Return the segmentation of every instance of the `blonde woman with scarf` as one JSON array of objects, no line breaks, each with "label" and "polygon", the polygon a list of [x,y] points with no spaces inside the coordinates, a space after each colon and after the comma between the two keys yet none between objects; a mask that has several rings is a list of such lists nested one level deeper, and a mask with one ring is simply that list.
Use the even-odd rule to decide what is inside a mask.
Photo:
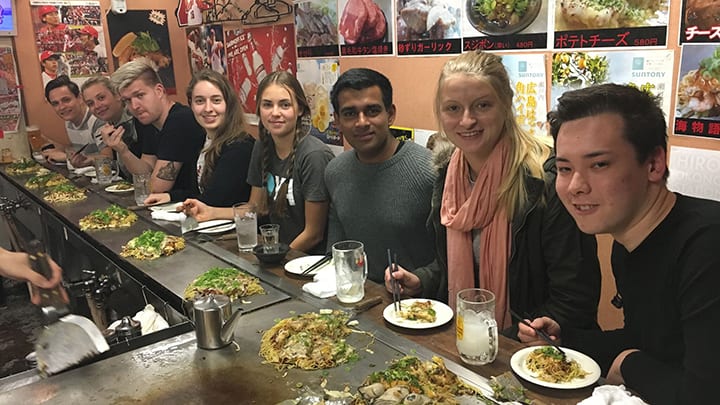
[{"label": "blonde woman with scarf", "polygon": [[551,148],[541,139],[526,133],[516,123],[512,105],[513,91],[500,56],[480,51],[463,53],[445,63],[439,79],[435,102],[435,110],[442,134],[451,143],[435,150],[435,163],[438,170],[428,228],[435,238],[436,260],[430,265],[411,272],[401,269],[392,275],[386,269],[385,284],[390,291],[390,276],[400,280],[403,294],[447,301],[454,309],[457,293],[464,288],[480,287],[491,290],[496,295],[496,320],[506,336],[516,336],[518,323],[509,314],[509,308],[531,319],[546,314],[579,328],[597,328],[597,308],[600,292],[600,272],[594,237],[582,234],[556,196],[554,186],[554,161]]}]

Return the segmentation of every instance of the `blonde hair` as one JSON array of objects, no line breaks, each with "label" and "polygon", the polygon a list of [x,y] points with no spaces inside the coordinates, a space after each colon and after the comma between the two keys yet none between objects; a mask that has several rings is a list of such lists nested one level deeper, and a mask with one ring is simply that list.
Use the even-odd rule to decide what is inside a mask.
[{"label": "blonde hair", "polygon": [[152,87],[158,84],[162,84],[155,64],[147,58],[138,58],[124,64],[117,69],[111,76],[111,80],[117,91],[122,91],[135,81],[141,78],[145,84]]},{"label": "blonde hair", "polygon": [[81,94],[87,89],[93,85],[100,84],[107,88],[112,94],[117,96],[118,93],[115,87],[111,81],[107,76],[97,75],[88,78],[81,86]]},{"label": "blonde hair", "polygon": [[[511,220],[522,206],[527,203],[528,196],[523,179],[526,174],[536,178],[545,179],[543,164],[550,153],[550,147],[543,140],[528,133],[520,128],[516,121],[512,102],[514,94],[506,71],[500,56],[481,51],[470,51],[462,54],[446,62],[439,77],[434,107],[436,117],[440,123],[440,116],[441,90],[446,80],[453,75],[461,75],[487,83],[495,92],[502,108],[505,112],[504,123],[501,132],[501,138],[506,137],[510,142],[510,158],[507,170],[508,176],[502,181],[498,195],[499,204],[505,208]],[[439,132],[447,136],[442,127]]]}]

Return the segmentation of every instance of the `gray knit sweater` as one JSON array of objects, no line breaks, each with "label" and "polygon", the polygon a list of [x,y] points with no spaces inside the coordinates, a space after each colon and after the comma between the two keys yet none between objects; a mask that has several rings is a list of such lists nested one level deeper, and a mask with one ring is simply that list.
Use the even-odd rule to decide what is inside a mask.
[{"label": "gray knit sweater", "polygon": [[431,161],[431,152],[424,147],[407,141],[398,152],[385,162],[374,164],[361,163],[353,150],[345,151],[329,163],[325,172],[325,181],[331,200],[328,230],[328,252],[334,242],[345,240],[357,240],[363,242],[368,259],[368,279],[382,283],[387,265],[387,248],[398,255],[398,264],[411,271],[434,260],[434,248],[426,228],[426,222],[430,212],[432,191],[435,175]]}]

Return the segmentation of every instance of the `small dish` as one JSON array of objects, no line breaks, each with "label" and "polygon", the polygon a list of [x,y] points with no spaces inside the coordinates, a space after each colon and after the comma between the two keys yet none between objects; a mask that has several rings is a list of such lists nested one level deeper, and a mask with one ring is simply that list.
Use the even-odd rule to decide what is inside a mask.
[{"label": "small dish", "polygon": [[599,379],[601,371],[599,365],[590,357],[577,351],[563,347],[560,348],[565,352],[568,359],[577,361],[581,368],[588,373],[584,378],[576,378],[568,382],[562,383],[557,383],[540,380],[534,372],[529,370],[526,365],[526,360],[529,354],[534,350],[543,346],[534,346],[521,349],[512,355],[510,362],[511,368],[520,377],[532,383],[546,387],[560,389],[573,389],[582,388],[593,384]]},{"label": "small dish", "polygon": [[436,313],[436,318],[435,322],[424,322],[405,319],[396,314],[394,308],[393,304],[388,305],[383,312],[384,319],[395,326],[411,329],[428,329],[443,325],[450,321],[454,315],[453,310],[447,305],[438,301],[427,299],[405,299],[400,302],[401,307],[408,307],[418,301],[423,302],[432,301],[432,307]]},{"label": "small dish", "polygon": [[115,193],[122,193],[134,191],[134,189],[133,185],[121,183],[120,184],[116,184],[108,186],[105,189],[106,192]]},{"label": "small dish", "polygon": [[264,251],[264,245],[256,245],[253,249],[253,253],[258,259],[261,263],[266,264],[277,264],[283,260],[290,249],[288,245],[283,243],[279,243],[277,251],[268,253]]}]

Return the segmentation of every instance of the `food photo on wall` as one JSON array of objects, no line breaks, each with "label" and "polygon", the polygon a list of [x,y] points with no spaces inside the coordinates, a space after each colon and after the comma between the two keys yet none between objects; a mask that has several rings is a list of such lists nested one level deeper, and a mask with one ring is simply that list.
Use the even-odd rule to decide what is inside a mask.
[{"label": "food photo on wall", "polygon": [[107,19],[108,29],[114,62],[114,66],[120,66],[137,58],[143,57],[152,61],[157,67],[159,75],[166,89],[168,94],[176,94],[176,85],[168,27],[167,14],[165,10],[129,10],[123,14],[107,13]]}]

